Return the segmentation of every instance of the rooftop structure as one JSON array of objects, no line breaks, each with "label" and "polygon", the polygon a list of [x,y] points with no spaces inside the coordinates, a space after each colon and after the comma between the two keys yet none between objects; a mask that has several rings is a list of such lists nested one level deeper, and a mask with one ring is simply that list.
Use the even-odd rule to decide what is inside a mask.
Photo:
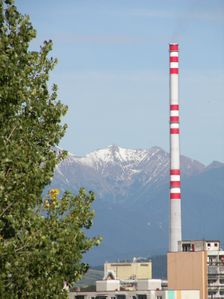
[{"label": "rooftop structure", "polygon": [[192,252],[197,251],[219,251],[221,250],[220,245],[220,241],[218,240],[185,240],[183,241],[179,241],[178,244],[178,251]]}]

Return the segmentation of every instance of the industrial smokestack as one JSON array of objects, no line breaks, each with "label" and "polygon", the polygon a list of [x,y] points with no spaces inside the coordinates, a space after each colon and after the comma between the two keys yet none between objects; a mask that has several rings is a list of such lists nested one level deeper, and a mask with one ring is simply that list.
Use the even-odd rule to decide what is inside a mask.
[{"label": "industrial smokestack", "polygon": [[179,66],[178,63],[179,62],[178,53],[179,51],[178,44],[173,43],[169,45],[170,71],[170,211],[169,244],[169,251],[174,252],[178,251],[178,241],[182,240],[181,223],[181,202],[180,179],[180,160],[179,137],[179,110],[178,87]]}]

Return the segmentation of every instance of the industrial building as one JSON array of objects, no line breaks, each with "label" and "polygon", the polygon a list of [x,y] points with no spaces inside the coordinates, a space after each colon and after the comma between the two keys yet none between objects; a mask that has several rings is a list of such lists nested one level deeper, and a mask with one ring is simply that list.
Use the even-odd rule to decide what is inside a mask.
[{"label": "industrial building", "polygon": [[117,279],[121,280],[138,279],[151,279],[152,277],[152,263],[151,261],[143,262],[138,262],[134,260],[133,262],[127,262],[111,263],[107,263],[107,261],[104,265],[104,273],[113,273],[113,274],[116,278]]},{"label": "industrial building", "polygon": [[[134,261],[133,262],[109,263],[104,263],[104,276],[103,280],[96,281],[96,291],[92,292],[84,291],[69,292],[69,299],[201,299],[199,288],[189,289],[184,289],[167,288],[167,281],[163,281],[160,279],[149,279],[148,277],[151,273],[152,266],[151,261],[142,263]],[[151,271],[141,271],[141,267],[147,267],[145,268]],[[119,277],[115,276],[117,272]]]},{"label": "industrial building", "polygon": [[[104,266],[104,276],[103,280],[96,281],[96,292],[81,292],[83,291],[71,292],[69,294],[69,299],[200,299],[200,290],[184,290],[167,289],[167,282],[163,282],[161,279],[157,279],[139,278],[144,276],[144,272],[136,272],[136,269],[141,269],[141,263],[135,262],[134,261],[130,263],[106,263]],[[119,279],[115,275],[114,267],[117,267],[122,275]],[[151,261],[144,266],[151,268]],[[135,278],[133,277],[133,273],[135,274]],[[127,267],[129,267],[128,272]],[[148,276],[148,272],[146,272]]]}]

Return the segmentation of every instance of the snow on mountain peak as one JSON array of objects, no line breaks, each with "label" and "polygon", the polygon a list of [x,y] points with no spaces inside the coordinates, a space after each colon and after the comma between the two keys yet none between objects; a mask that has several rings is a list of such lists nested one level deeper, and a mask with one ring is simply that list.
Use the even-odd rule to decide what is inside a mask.
[{"label": "snow on mountain peak", "polygon": [[154,156],[159,159],[160,156],[164,156],[165,152],[161,148],[157,147],[153,147],[149,149],[129,149],[120,147],[116,145],[111,145],[102,149],[98,149],[84,156],[80,157],[74,155],[69,153],[67,158],[67,162],[72,162],[72,161],[97,169],[95,170],[100,170],[101,167],[105,168],[106,165],[122,165],[127,168],[127,167],[134,168],[133,171],[134,173],[136,171],[136,167],[147,160],[147,161],[152,160]]},{"label": "snow on mountain peak", "polygon": [[[148,149],[128,149],[120,147],[116,145],[111,145],[105,148],[96,150],[82,157],[69,154],[67,158],[59,164],[56,170],[57,174],[61,177],[66,184],[70,184],[77,187],[86,186],[91,190],[96,190],[99,196],[106,193],[115,195],[118,194],[124,196],[131,186],[142,186],[142,188],[153,186],[168,179],[169,169],[169,154],[160,148],[155,146]],[[203,171],[205,166],[198,162],[183,156],[181,156],[182,174],[188,176]]]},{"label": "snow on mountain peak", "polygon": [[108,163],[122,163],[127,164],[131,162],[132,163],[140,163],[146,156],[149,152],[147,150],[137,149],[128,149],[120,147],[116,145],[111,145],[106,148],[97,150],[88,154],[84,157],[81,158],[82,162],[93,166],[97,163],[101,163],[102,162],[107,164]]}]

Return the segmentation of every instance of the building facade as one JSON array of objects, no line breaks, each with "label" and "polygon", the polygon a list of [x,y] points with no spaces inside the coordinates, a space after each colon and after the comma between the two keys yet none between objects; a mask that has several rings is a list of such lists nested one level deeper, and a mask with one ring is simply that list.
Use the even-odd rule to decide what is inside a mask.
[{"label": "building facade", "polygon": [[224,299],[224,252],[220,246],[220,242],[216,240],[198,240],[194,241],[190,240],[191,241],[180,241],[178,245],[178,252],[172,253],[168,253],[168,287],[178,289],[190,289],[199,288],[201,292],[201,299]]},{"label": "building facade", "polygon": [[91,292],[70,292],[69,295],[69,299],[200,299],[200,291],[198,290],[149,290],[147,291],[125,291]]}]

